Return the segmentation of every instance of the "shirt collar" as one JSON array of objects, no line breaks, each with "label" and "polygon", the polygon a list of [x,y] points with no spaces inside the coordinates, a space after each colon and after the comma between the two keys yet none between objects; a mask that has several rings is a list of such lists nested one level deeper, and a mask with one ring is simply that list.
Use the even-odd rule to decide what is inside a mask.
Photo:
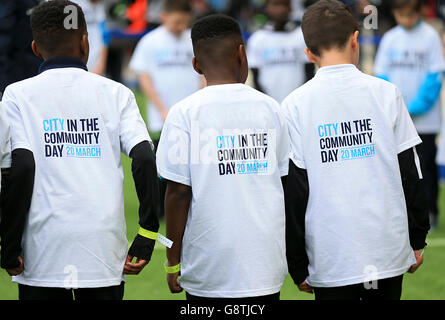
[{"label": "shirt collar", "polygon": [[39,69],[39,74],[43,72],[51,69],[64,68],[79,68],[88,71],[88,70],[85,64],[79,59],[74,57],[64,56],[58,56],[44,61],[40,66]]},{"label": "shirt collar", "polygon": [[340,64],[338,65],[333,65],[320,68],[316,73],[317,76],[324,74],[331,73],[343,73],[349,71],[356,71],[358,70],[356,66],[352,64]]},{"label": "shirt collar", "polygon": [[416,31],[421,24],[422,26],[423,21],[424,20],[420,19],[419,20],[411,29],[407,29],[400,25],[398,26],[402,27],[400,28],[406,32],[409,32]]}]

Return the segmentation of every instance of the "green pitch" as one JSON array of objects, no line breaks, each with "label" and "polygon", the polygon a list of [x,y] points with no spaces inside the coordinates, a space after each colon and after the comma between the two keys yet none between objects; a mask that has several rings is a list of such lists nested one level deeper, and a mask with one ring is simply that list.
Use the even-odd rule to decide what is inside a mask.
[{"label": "green pitch", "polygon": [[[405,277],[403,299],[415,300],[430,299],[435,299],[445,300],[445,278],[444,274],[445,256],[445,221],[438,230],[431,232],[428,238],[428,247],[425,251],[425,264],[413,275],[408,273]],[[163,266],[165,262],[165,248],[157,244],[151,260],[149,264],[139,276],[127,276],[125,291],[125,299],[138,300],[154,300],[159,299],[164,300],[185,299],[185,293],[174,295],[169,292],[166,282]],[[138,229],[138,202],[131,174],[131,161],[123,156],[123,162],[125,173],[125,209],[127,221],[127,237],[131,243]],[[17,299],[17,285],[11,282],[10,278],[4,270],[0,270],[0,300],[6,300]],[[300,293],[288,276],[281,292],[281,300],[313,299],[313,295]],[[440,204],[441,214],[445,216],[445,187],[441,187]],[[142,97],[137,93],[137,99],[143,111],[145,103]],[[160,232],[165,234],[165,226],[162,222]]]}]

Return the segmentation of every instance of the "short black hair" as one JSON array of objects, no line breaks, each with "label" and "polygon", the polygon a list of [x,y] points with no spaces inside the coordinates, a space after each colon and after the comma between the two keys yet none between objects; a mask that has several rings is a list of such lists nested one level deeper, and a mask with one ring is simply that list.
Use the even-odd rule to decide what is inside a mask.
[{"label": "short black hair", "polygon": [[302,29],[305,41],[308,48],[314,54],[319,56],[322,50],[328,50],[333,48],[344,49],[349,38],[354,32],[359,30],[359,25],[349,6],[336,0],[319,0],[314,4],[309,6],[303,17],[302,24]]},{"label": "short black hair", "polygon": [[[50,53],[59,53],[63,51],[69,50],[73,40],[78,39],[87,31],[86,21],[81,7],[77,4],[67,0],[52,0],[42,3],[33,9],[30,20],[33,37],[38,47]],[[77,24],[75,23],[74,19],[77,19]]]},{"label": "short black hair", "polygon": [[422,0],[392,0],[391,5],[392,10],[402,9],[408,7],[412,9],[417,12],[420,12],[422,8],[423,2]]},{"label": "short black hair", "polygon": [[206,42],[218,40],[232,36],[238,36],[242,38],[242,34],[240,26],[238,22],[234,19],[226,15],[222,14],[213,14],[202,18],[195,22],[192,28],[191,33],[192,42],[195,49],[201,42]]},{"label": "short black hair", "polygon": [[168,13],[175,12],[182,12],[191,13],[192,11],[190,0],[165,0],[164,5],[164,11]]}]

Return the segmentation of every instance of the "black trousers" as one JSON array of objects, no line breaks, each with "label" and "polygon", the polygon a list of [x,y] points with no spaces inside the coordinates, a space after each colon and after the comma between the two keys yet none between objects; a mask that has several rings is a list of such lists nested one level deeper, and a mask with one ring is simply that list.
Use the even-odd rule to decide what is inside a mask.
[{"label": "black trousers", "polygon": [[226,300],[233,301],[264,301],[276,301],[280,300],[280,292],[274,294],[263,296],[254,297],[238,298],[212,298],[196,296],[192,295],[187,292],[186,293],[186,299],[190,301],[200,300],[203,301],[222,301]]},{"label": "black trousers", "polygon": [[434,216],[437,216],[439,212],[438,207],[439,178],[438,167],[436,163],[437,146],[436,143],[436,134],[421,134],[420,137],[422,139],[423,143],[418,146],[417,148],[419,156],[422,160],[424,169],[423,172],[428,202],[429,209],[429,213]]},{"label": "black trousers", "polygon": [[95,288],[88,288],[70,289],[60,288],[38,287],[30,286],[19,284],[18,286],[19,296],[19,300],[44,300],[67,301],[77,300],[77,301],[108,300],[122,300],[124,295],[124,281],[120,285],[107,287]]},{"label": "black trousers", "polygon": [[397,277],[379,280],[377,282],[377,288],[373,289],[371,288],[367,289],[364,284],[359,284],[340,287],[324,288],[314,288],[315,298],[317,300],[354,300],[358,301],[361,300],[365,301],[384,300],[400,300],[402,291],[403,275]]}]

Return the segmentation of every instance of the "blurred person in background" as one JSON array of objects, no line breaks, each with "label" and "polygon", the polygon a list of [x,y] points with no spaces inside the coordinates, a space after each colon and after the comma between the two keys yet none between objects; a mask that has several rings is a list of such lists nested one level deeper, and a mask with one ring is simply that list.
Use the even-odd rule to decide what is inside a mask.
[{"label": "blurred person in background", "polygon": [[143,92],[149,99],[149,103],[147,107],[148,117],[150,124],[149,128],[154,137],[155,145],[157,144],[156,134],[159,135],[171,106],[198,90],[201,85],[201,79],[194,71],[192,66],[193,50],[190,36],[191,8],[188,0],[166,0],[161,17],[162,25],[146,35],[140,40],[130,62],[130,68],[137,72],[139,76],[139,84]]},{"label": "blurred person in background", "polygon": [[0,3],[0,96],[7,86],[12,83],[31,77],[37,74],[39,66],[41,62],[33,53],[31,48],[32,36],[30,24],[30,15],[34,7],[38,5],[41,0],[1,0]]},{"label": "blurred person in background", "polygon": [[265,8],[266,13],[270,20],[263,29],[256,32],[249,39],[247,48],[249,64],[252,71],[255,85],[256,88],[272,97],[276,100],[281,103],[292,91],[296,89],[306,81],[305,64],[309,62],[304,52],[306,46],[301,29],[294,23],[290,21],[290,15],[292,11],[291,4],[291,0],[267,0]]},{"label": "blurred person in background", "polygon": [[441,128],[441,102],[439,98],[442,85],[443,73],[445,69],[442,41],[435,29],[421,19],[423,0],[393,0],[393,13],[398,25],[385,34],[380,44],[375,63],[375,75],[395,84],[400,90],[407,105],[417,130],[423,142],[419,147],[419,152],[425,166],[424,171],[424,176],[428,199],[431,225],[432,229],[438,226],[438,167],[436,163],[436,157],[437,151],[436,138]]},{"label": "blurred person in background", "polygon": [[[159,142],[160,134],[169,111],[172,106],[201,88],[202,84],[201,78],[194,70],[192,65],[193,51],[189,26],[191,21],[191,7],[188,0],[166,0],[161,15],[162,25],[146,35],[140,40],[130,61],[130,68],[138,73],[139,81],[139,86],[148,99],[147,112],[150,133],[156,148]],[[159,212],[162,217],[164,210],[163,205],[166,186],[165,181],[161,179],[160,184],[161,207]]]},{"label": "blurred person in background", "polygon": [[191,0],[192,14],[194,19],[197,20],[205,16],[215,13],[215,12],[209,2],[205,0]]},{"label": "blurred person in background", "polygon": [[108,46],[110,41],[106,28],[106,19],[105,8],[101,0],[75,0],[75,2],[81,6],[85,15],[88,31],[88,36],[90,47],[89,59],[88,60],[87,67],[89,71],[101,75],[105,74],[108,51]]}]

